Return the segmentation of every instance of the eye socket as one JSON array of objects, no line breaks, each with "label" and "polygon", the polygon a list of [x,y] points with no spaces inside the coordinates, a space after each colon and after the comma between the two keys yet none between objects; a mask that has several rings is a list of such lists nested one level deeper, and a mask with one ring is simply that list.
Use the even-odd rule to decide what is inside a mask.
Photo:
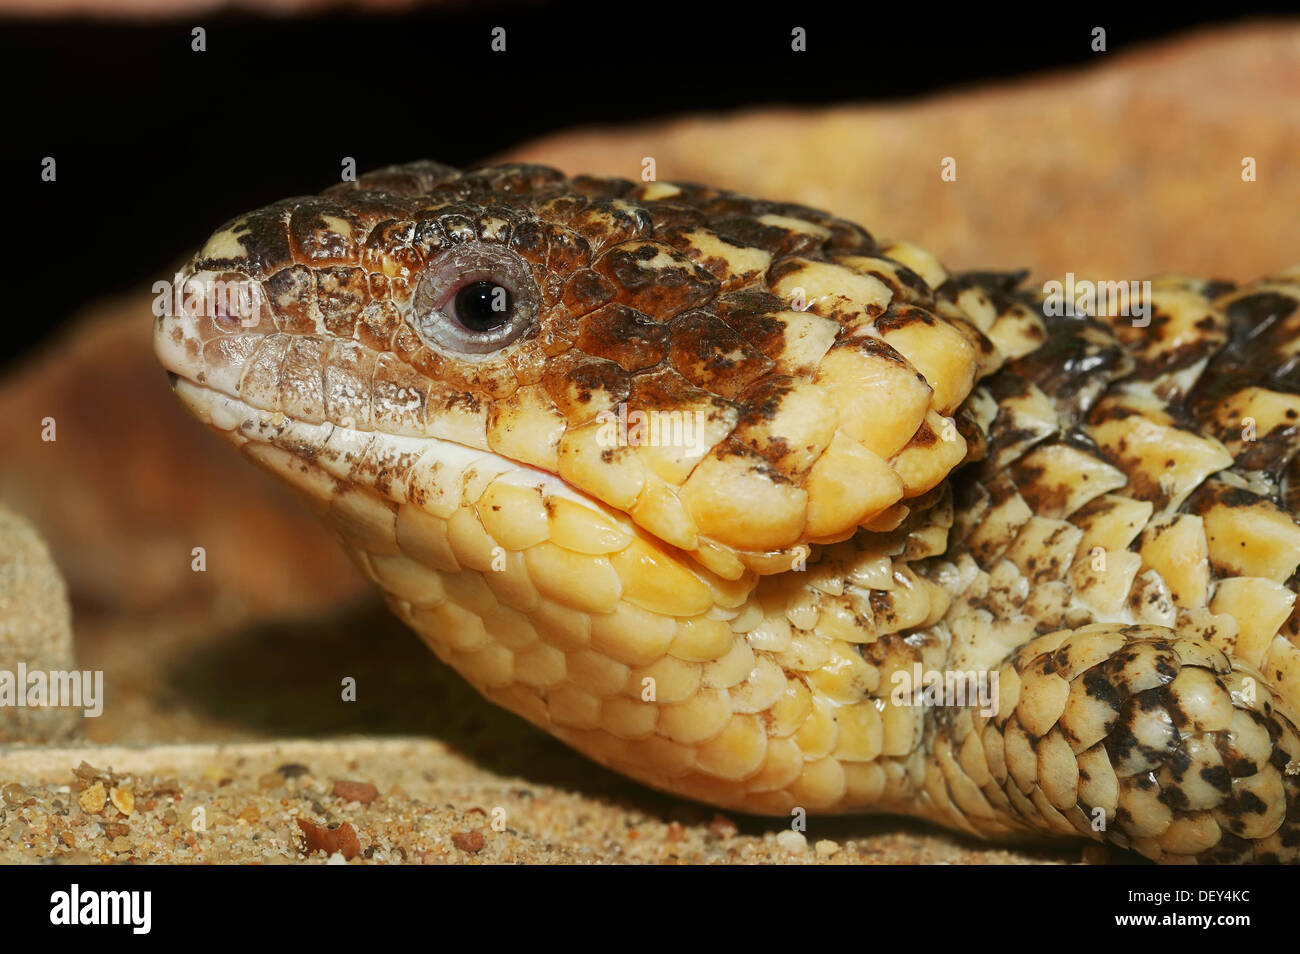
[{"label": "eye socket", "polygon": [[412,302],[414,328],[422,340],[435,351],[461,358],[480,358],[500,350],[526,333],[536,322],[541,296],[529,265],[517,254],[498,244],[474,241],[446,250],[428,263],[419,276]]}]

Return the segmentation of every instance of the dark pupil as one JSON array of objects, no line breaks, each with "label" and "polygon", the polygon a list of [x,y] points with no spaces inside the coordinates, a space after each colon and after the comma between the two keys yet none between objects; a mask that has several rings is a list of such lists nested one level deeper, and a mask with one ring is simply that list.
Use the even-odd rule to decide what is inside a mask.
[{"label": "dark pupil", "polygon": [[506,288],[490,281],[478,281],[465,286],[455,295],[456,317],[468,330],[483,332],[491,330],[506,322],[510,317],[513,305],[512,297]]}]

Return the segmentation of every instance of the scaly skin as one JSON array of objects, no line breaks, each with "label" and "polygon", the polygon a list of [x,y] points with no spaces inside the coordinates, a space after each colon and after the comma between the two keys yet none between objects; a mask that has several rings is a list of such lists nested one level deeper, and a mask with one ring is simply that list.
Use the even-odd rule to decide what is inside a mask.
[{"label": "scaly skin", "polygon": [[[1236,290],[1176,277],[1154,282],[1151,321],[1048,318],[1012,275],[949,275],[929,253],[905,243],[879,243],[859,227],[813,210],[692,186],[564,176],[539,166],[501,166],[467,173],[418,162],[257,211],[220,229],[177,280],[199,294],[157,321],[156,348],[189,410],[313,502],[401,618],[484,694],[604,764],[664,790],[742,811],[901,812],[988,837],[1038,833],[1104,839],[1163,861],[1295,861],[1300,850],[1300,616],[1295,610],[1300,531],[1285,495],[1300,413],[1300,271]],[[497,331],[464,328],[460,285],[506,286]],[[245,283],[263,295],[245,322],[216,300],[214,279]],[[960,697],[921,693],[927,674],[972,673]],[[633,412],[681,412],[647,445]],[[919,672],[917,695],[896,691]]]}]

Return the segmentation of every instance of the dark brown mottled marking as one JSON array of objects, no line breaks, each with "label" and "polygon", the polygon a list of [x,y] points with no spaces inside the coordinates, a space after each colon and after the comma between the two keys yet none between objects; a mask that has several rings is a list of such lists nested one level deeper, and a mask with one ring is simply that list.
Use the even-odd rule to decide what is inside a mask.
[{"label": "dark brown mottled marking", "polygon": [[626,371],[635,372],[658,365],[668,353],[669,331],[666,326],[637,310],[618,303],[612,303],[587,314],[579,324],[579,333],[576,343],[581,350],[593,356],[612,360]]}]

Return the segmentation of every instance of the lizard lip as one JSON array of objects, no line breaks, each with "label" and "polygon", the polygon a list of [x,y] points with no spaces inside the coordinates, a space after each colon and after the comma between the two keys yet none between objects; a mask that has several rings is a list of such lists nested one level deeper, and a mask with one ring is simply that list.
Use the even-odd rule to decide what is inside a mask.
[{"label": "lizard lip", "polygon": [[[627,516],[576,489],[558,475],[492,452],[436,436],[410,436],[344,426],[330,421],[311,423],[298,420],[282,412],[263,410],[225,392],[173,374],[175,394],[195,418],[218,431],[247,454],[311,496],[327,496],[338,483],[361,486],[397,502],[406,502],[409,481],[418,481],[417,470],[444,467],[459,472],[476,468],[506,475],[509,482],[538,488],[546,496],[563,497],[604,515],[632,534],[638,530]],[[287,459],[298,462],[291,468],[280,466]]]}]

